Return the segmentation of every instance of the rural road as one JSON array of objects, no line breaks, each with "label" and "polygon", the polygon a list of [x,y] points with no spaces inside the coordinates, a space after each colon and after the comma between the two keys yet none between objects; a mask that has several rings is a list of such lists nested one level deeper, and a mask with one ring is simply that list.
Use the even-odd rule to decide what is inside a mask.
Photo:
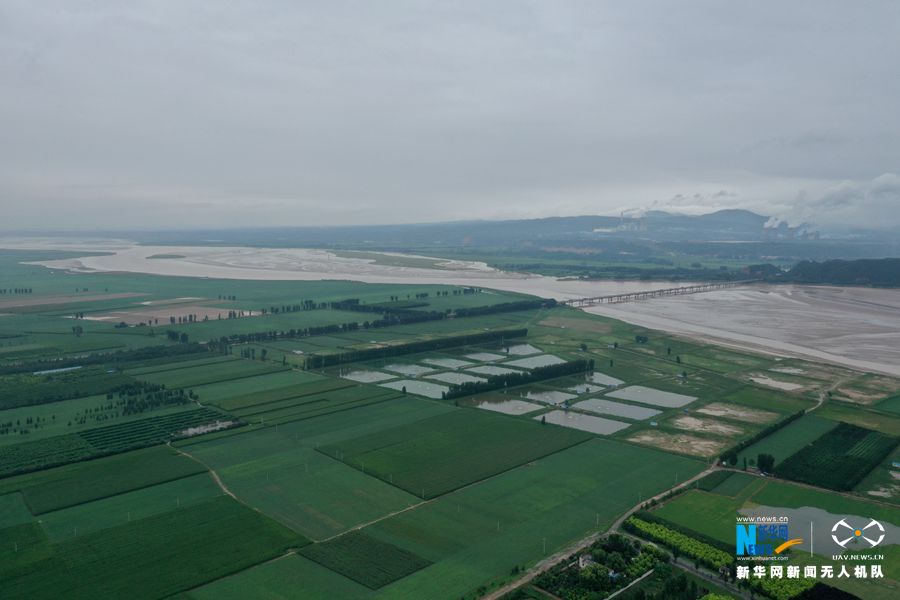
[{"label": "rural road", "polygon": [[687,487],[698,480],[716,470],[717,466],[711,466],[689,479],[675,486],[641,502],[631,508],[617,519],[605,532],[597,532],[583,538],[564,549],[552,555],[538,563],[519,578],[482,597],[483,600],[496,600],[517,588],[529,582],[539,575],[547,571],[576,553],[590,546],[601,537],[618,531],[626,519],[639,510],[648,502],[660,499],[673,491]]}]

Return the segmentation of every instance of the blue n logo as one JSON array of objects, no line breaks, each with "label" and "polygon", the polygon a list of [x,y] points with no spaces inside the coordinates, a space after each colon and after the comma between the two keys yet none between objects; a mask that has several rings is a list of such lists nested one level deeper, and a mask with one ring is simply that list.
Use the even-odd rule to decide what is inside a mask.
[{"label": "blue n logo", "polygon": [[756,525],[748,525],[736,524],[736,554],[740,556],[755,554],[755,548],[757,541],[757,536]]}]

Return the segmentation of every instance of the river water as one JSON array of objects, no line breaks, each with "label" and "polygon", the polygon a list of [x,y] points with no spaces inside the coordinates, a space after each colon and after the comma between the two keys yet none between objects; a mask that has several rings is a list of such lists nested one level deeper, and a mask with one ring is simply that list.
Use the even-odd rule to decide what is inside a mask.
[{"label": "river water", "polygon": [[[742,348],[788,356],[800,356],[860,369],[900,376],[900,290],[840,287],[785,285],[755,285],[690,295],[661,297],[637,302],[590,307],[588,311],[651,328]],[[498,271],[480,262],[448,261],[436,269],[402,265],[403,261],[381,265],[365,259],[341,257],[325,250],[230,247],[137,246],[126,241],[79,243],[48,240],[6,240],[0,240],[0,247],[33,249],[104,250],[111,254],[40,262],[47,267],[80,271],[116,271],[178,276],[263,280],[353,280],[371,283],[440,284],[483,287],[555,298],[559,300],[660,289],[680,284],[657,281],[583,281]]]}]

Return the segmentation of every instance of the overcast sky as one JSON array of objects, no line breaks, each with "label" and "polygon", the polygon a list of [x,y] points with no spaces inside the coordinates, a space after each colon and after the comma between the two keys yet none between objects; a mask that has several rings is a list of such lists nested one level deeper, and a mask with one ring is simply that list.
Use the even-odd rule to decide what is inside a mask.
[{"label": "overcast sky", "polygon": [[0,229],[205,227],[210,226],[356,224],[618,213],[623,210],[653,208],[695,212],[737,207],[826,227],[837,224],[900,228],[900,3],[894,1],[566,1],[262,1],[0,1]]}]

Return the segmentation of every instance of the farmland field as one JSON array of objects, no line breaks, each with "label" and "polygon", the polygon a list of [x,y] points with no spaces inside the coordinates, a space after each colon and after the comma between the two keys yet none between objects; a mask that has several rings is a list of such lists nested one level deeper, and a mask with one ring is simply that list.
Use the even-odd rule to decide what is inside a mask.
[{"label": "farmland field", "polygon": [[151,448],[61,468],[0,483],[0,489],[8,489],[11,484],[17,485],[32,513],[36,515],[173,480],[204,472],[204,468],[194,462],[166,448]]},{"label": "farmland field", "polygon": [[320,447],[319,451],[393,484],[423,499],[431,498],[589,439],[589,435],[573,430],[546,426],[508,417],[464,409],[426,420],[335,444]]},{"label": "farmland field", "polygon": [[359,531],[354,531],[329,541],[310,545],[300,550],[302,555],[371,589],[378,589],[384,586],[430,565],[429,561],[389,543],[371,537]]},{"label": "farmland field", "polygon": [[[343,532],[355,526],[391,512],[405,508],[419,501],[411,495],[316,451],[304,435],[293,433],[285,426],[276,431],[270,428],[188,446],[185,450],[216,471],[228,487],[237,497],[311,539],[323,539]],[[320,417],[319,424],[321,434],[327,430],[327,425]]]},{"label": "farmland field", "polygon": [[5,573],[0,569],[5,592],[13,596],[50,598],[55,597],[79,598],[114,597],[151,598],[177,593],[279,555],[289,548],[301,546],[306,542],[303,538],[227,497],[212,500],[88,534],[52,545],[53,556],[33,562],[25,568]]},{"label": "farmland field", "polygon": [[849,490],[854,487],[898,445],[898,439],[846,423],[842,423],[822,435],[810,444],[781,462],[776,468],[776,472],[779,476],[835,490]]},{"label": "farmland field", "polygon": [[[900,383],[888,377],[724,349],[516,294],[460,286],[368,284],[336,281],[263,281],[56,271],[18,261],[42,259],[43,252],[0,252],[0,267],[35,294],[10,299],[16,313],[0,315],[0,597],[228,599],[437,598],[473,600],[541,567],[542,561],[595,533],[608,532],[625,512],[642,505],[658,518],[733,547],[735,511],[773,508],[858,515],[898,524],[897,447],[889,447],[900,433],[900,418],[891,409]],[[783,419],[815,407],[813,411],[753,443],[738,458],[774,453],[777,463],[836,480],[876,467],[851,493],[841,494],[721,467],[722,452]],[[597,370],[455,398],[441,397],[452,385],[562,361],[594,361]],[[900,546],[886,544],[885,581],[855,586],[879,600],[896,589]],[[138,317],[196,311],[201,321],[129,326]],[[647,503],[704,470],[712,472],[685,492]],[[803,386],[792,392],[753,385],[758,375]],[[528,299],[528,310],[493,306]],[[229,311],[253,311],[253,316],[225,318]],[[406,261],[400,256],[373,256],[373,260]],[[201,320],[222,308],[223,319]],[[119,315],[124,324],[97,318]]]},{"label": "farmland field", "polygon": [[234,380],[257,375],[272,373],[285,370],[283,366],[260,361],[236,360],[197,366],[183,369],[177,368],[149,373],[137,376],[140,380],[164,385],[171,388],[181,388]]},{"label": "farmland field", "polygon": [[336,598],[364,599],[373,596],[372,590],[346,577],[297,554],[291,554],[277,560],[265,563],[234,575],[221,579],[188,593],[186,597],[197,600],[245,600],[249,598],[282,599],[300,597],[310,600],[332,600]]},{"label": "farmland field", "polygon": [[805,415],[743,450],[739,454],[739,460],[755,461],[760,453],[766,453],[774,456],[776,465],[814,441],[821,436],[837,426],[836,422],[821,418],[814,415]]},{"label": "farmland field", "polygon": [[54,543],[72,539],[79,536],[106,529],[207,501],[224,493],[206,472],[150,486],[57,510],[40,515],[40,523],[50,541]]}]

